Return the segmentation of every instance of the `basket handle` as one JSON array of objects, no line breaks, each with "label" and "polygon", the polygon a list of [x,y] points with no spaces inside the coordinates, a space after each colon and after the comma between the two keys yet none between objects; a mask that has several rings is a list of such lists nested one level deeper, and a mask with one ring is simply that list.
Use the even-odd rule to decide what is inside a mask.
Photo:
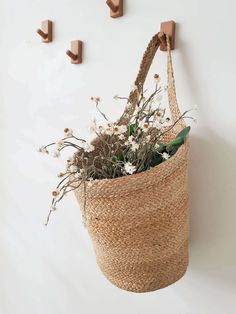
[{"label": "basket handle", "polygon": [[[145,52],[142,59],[137,77],[135,81],[135,85],[137,86],[137,90],[131,91],[129,97],[129,102],[132,106],[127,106],[123,113],[118,122],[119,125],[128,124],[134,112],[138,99],[138,95],[137,91],[141,92],[143,86],[155,55],[161,43],[160,37],[162,37],[163,33],[156,33],[153,37],[149,43]],[[171,115],[172,121],[174,122],[179,119],[181,115],[178,104],[176,94],[175,82],[173,70],[171,50],[170,45],[170,41],[169,37],[165,34],[167,46],[167,71],[168,93],[168,98]],[[184,127],[185,123],[182,117],[179,121],[179,124]]]}]

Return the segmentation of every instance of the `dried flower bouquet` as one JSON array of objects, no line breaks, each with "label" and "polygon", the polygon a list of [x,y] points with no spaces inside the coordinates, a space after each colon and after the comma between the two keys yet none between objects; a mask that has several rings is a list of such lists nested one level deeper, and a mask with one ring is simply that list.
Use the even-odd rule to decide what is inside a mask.
[{"label": "dried flower bouquet", "polygon": [[[105,125],[97,125],[96,120],[94,120],[90,130],[96,134],[96,139],[91,143],[76,136],[71,128],[64,128],[64,137],[57,141],[39,148],[39,152],[48,154],[51,147],[55,147],[51,154],[56,158],[60,157],[62,151],[66,148],[71,147],[75,149],[74,155],[67,160],[66,170],[58,174],[60,181],[54,191],[52,191],[52,202],[50,211],[45,224],[47,225],[49,221],[51,213],[56,210],[58,202],[68,193],[75,190],[83,184],[86,189],[86,183],[91,185],[94,180],[110,179],[130,175],[144,171],[156,166],[173,156],[184,142],[186,137],[190,130],[190,126],[183,128],[172,141],[165,142],[165,136],[180,120],[189,118],[194,119],[188,115],[190,110],[186,111],[175,121],[171,122],[169,117],[166,114],[166,110],[162,105],[163,94],[168,90],[168,86],[163,86],[160,82],[160,75],[154,74],[155,88],[153,92],[147,96],[147,91],[143,90],[143,86],[138,87],[134,85],[131,92],[136,93],[137,104],[131,118],[128,124],[122,125],[109,121],[105,114],[100,110],[100,97],[94,97],[90,98],[94,102],[98,111],[103,117],[105,121]],[[129,99],[125,97],[114,96],[114,100],[124,100],[127,102],[126,107],[131,106]]]}]

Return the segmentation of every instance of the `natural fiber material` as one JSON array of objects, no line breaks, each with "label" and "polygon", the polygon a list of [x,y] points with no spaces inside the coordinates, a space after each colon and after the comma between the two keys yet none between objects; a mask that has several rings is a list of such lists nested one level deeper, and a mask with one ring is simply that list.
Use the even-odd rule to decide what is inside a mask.
[{"label": "natural fiber material", "polygon": [[[167,286],[181,278],[185,272],[188,264],[188,201],[187,178],[187,160],[188,146],[187,141],[170,159],[151,169],[140,173],[113,179],[96,180],[91,184],[86,184],[86,189],[82,186],[75,192],[83,212],[85,197],[86,199],[86,224],[93,243],[97,258],[97,262],[106,277],[117,286],[123,289],[136,292],[144,292],[159,289]],[[168,49],[168,92],[171,114],[174,122],[180,115],[176,97],[169,41],[167,37]],[[157,35],[155,35],[144,54],[136,84],[143,84],[153,58],[160,43]],[[164,140],[168,141],[173,138],[184,125],[182,119],[179,124],[174,127],[171,132],[166,133]],[[128,123],[127,112],[120,118],[120,123]],[[135,105],[135,95],[131,94],[131,103]],[[128,115],[133,113],[129,110]]]}]

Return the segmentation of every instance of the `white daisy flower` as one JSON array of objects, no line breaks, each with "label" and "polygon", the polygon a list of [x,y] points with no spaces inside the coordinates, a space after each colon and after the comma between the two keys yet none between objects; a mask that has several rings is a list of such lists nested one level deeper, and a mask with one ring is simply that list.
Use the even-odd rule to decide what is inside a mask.
[{"label": "white daisy flower", "polygon": [[121,131],[120,126],[116,125],[115,125],[113,129],[114,134],[117,135],[121,134]]},{"label": "white daisy flower", "polygon": [[147,132],[149,129],[149,123],[147,121],[143,120],[144,121],[140,121],[139,126],[141,128],[143,132]]},{"label": "white daisy flower", "polygon": [[168,153],[164,152],[162,155],[163,159],[167,160],[168,158],[169,160],[170,156]]},{"label": "white daisy flower", "polygon": [[124,165],[125,172],[129,174],[133,174],[136,170],[136,167],[131,164],[133,163],[128,162],[127,161]]},{"label": "white daisy flower", "polygon": [[126,132],[127,130],[127,126],[123,125],[118,126],[120,125],[116,125],[113,127],[113,131],[115,135],[119,135]]}]

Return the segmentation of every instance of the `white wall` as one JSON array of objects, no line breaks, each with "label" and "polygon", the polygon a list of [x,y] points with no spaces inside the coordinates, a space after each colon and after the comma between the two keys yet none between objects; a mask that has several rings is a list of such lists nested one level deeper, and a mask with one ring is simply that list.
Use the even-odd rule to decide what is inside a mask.
[{"label": "white wall", "polygon": [[[235,194],[236,158],[235,51],[235,15],[236,5],[233,0],[218,1],[210,0],[155,1],[125,0],[125,17],[115,20],[111,19],[105,1],[89,0],[85,1],[79,0],[0,0],[0,33],[1,57],[0,61],[1,115],[1,152],[0,267],[0,314],[76,314],[108,313],[139,314],[143,313],[182,314],[234,314],[236,310],[236,252],[235,248],[236,232],[235,223],[236,215]],[[111,285],[102,275],[97,267],[89,238],[82,225],[79,209],[73,195],[67,197],[53,217],[48,229],[43,225],[49,206],[51,190],[57,182],[56,173],[63,168],[63,163],[37,153],[35,147],[60,137],[64,127],[71,127],[79,131],[82,136],[88,136],[87,128],[95,112],[94,108],[89,99],[91,95],[100,95],[103,100],[103,107],[114,119],[122,112],[123,104],[111,100],[114,94],[126,95],[134,80],[143,51],[152,35],[159,30],[160,21],[172,19],[178,22],[174,60],[178,95],[182,111],[197,104],[199,108],[199,123],[192,129],[190,163],[191,220],[190,266],[186,276],[176,284],[160,291],[146,294],[135,294],[122,291]],[[85,41],[84,60],[83,65],[71,65],[65,52],[73,38]],[[42,20],[48,18],[55,22],[55,34],[53,44],[43,44],[34,30],[39,27]],[[158,55],[150,73],[164,72],[165,52]]]}]

